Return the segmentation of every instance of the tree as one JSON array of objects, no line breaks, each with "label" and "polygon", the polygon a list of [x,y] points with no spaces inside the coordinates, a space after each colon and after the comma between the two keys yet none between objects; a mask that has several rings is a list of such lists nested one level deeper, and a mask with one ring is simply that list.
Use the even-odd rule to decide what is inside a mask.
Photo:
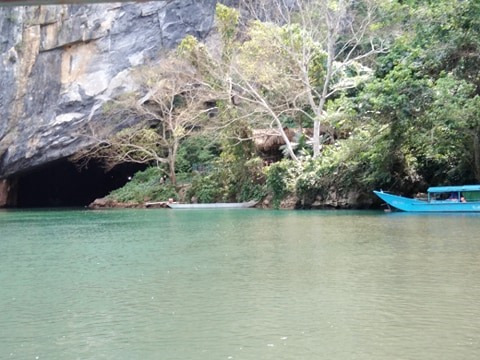
[{"label": "tree", "polygon": [[111,136],[101,136],[101,134],[111,134],[105,128],[99,129],[92,129],[89,136],[95,144],[90,148],[75,155],[74,160],[85,166],[91,158],[101,161],[108,170],[119,164],[129,162],[147,164],[166,165],[168,169],[168,175],[173,185],[176,183],[175,165],[178,149],[182,140],[196,132],[200,131],[206,124],[212,108],[208,106],[211,92],[208,85],[202,82],[195,69],[186,62],[173,56],[168,56],[156,65],[145,66],[137,69],[134,77],[138,87],[137,91],[110,104],[105,126],[110,127],[119,118],[135,118],[135,125],[125,128]]},{"label": "tree", "polygon": [[475,1],[461,1],[450,0],[436,3],[420,2],[402,6],[397,13],[406,25],[386,55],[379,57],[375,80],[363,88],[357,100],[359,114],[373,127],[387,126],[388,134],[383,138],[389,147],[379,144],[375,147],[381,156],[387,159],[385,171],[393,175],[390,184],[378,184],[385,188],[389,186],[408,191],[413,188],[424,188],[430,184],[470,183],[480,181],[480,130],[478,108],[480,92],[479,70],[480,60],[480,45],[478,34],[480,30],[480,5]]},{"label": "tree", "polygon": [[[370,56],[385,50],[384,43],[376,38],[371,30],[379,25],[375,23],[379,5],[373,1],[360,1],[340,0],[336,1],[322,0],[295,0],[291,1],[275,0],[265,0],[259,12],[257,4],[255,11],[263,16],[269,14],[268,7],[277,10],[269,13],[275,15],[273,21],[283,23],[281,31],[268,40],[270,52],[259,52],[265,55],[263,61],[267,63],[274,57],[280,55],[290,84],[295,84],[288,96],[290,109],[310,119],[314,126],[313,141],[314,158],[319,156],[321,147],[320,129],[322,121],[327,120],[327,102],[346,90],[355,87],[372,73],[370,69],[359,62]],[[273,67],[272,71],[277,71],[278,67]],[[292,107],[291,101],[295,101]]]},{"label": "tree", "polygon": [[[216,56],[201,44],[195,44],[189,39],[183,42],[196,49],[190,52],[190,57],[197,57],[193,63],[201,65],[230,98],[236,100],[226,105],[232,107],[237,106],[238,117],[247,118],[257,126],[262,124],[276,127],[285,141],[287,153],[292,159],[297,160],[293,146],[284,130],[286,119],[292,119],[301,125],[302,118],[310,121],[314,126],[313,143],[314,156],[319,156],[321,143],[320,130],[321,122],[327,118],[326,106],[328,101],[343,91],[354,87],[372,73],[358,61],[384,49],[382,42],[366,41],[374,21],[375,3],[368,1],[340,0],[336,1],[320,0],[270,0],[258,3],[251,11],[256,18],[244,27],[240,26],[238,13],[221,5],[217,5],[217,22],[221,37],[221,56]],[[203,61],[199,59],[199,55],[209,60]],[[274,17],[264,18],[273,13]]]}]

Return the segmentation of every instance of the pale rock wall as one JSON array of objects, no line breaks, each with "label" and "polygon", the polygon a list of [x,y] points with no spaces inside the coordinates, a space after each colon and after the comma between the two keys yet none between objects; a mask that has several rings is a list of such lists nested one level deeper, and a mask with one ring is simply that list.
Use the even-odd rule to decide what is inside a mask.
[{"label": "pale rock wall", "polygon": [[162,49],[174,47],[188,33],[204,39],[213,27],[215,0],[166,0],[147,2],[90,4],[86,5],[58,5],[0,8],[0,179],[73,154],[88,145],[78,132],[86,126],[102,120],[102,104],[123,92],[131,90],[130,72],[134,67],[156,59]]}]

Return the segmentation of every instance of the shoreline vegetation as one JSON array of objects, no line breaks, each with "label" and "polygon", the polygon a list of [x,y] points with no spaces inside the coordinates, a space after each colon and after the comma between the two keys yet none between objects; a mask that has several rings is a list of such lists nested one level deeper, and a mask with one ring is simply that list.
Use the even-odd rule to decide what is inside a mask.
[{"label": "shoreline vegetation", "polygon": [[[237,182],[233,184],[223,184],[223,188],[217,184],[213,184],[213,188],[206,188],[202,182],[209,174],[196,173],[191,179],[181,175],[182,183],[174,187],[163,178],[161,169],[155,168],[147,168],[146,170],[137,172],[125,186],[113,191],[105,197],[96,199],[87,206],[91,209],[127,208],[167,208],[170,201],[185,203],[243,202],[254,199],[259,201],[255,208],[300,209],[362,209],[376,207],[372,202],[365,201],[361,203],[355,202],[364,199],[369,199],[369,196],[363,197],[358,194],[350,192],[347,197],[341,197],[331,189],[332,193],[324,197],[319,194],[314,198],[312,203],[305,202],[309,198],[301,198],[293,192],[277,189],[277,193],[283,196],[275,198],[274,192],[268,189],[279,178],[286,189],[287,184],[282,182],[288,179],[283,174],[277,178],[271,173],[273,180],[268,181],[267,176],[262,178],[262,182],[255,184],[249,183],[254,189],[243,193],[251,194],[251,198],[237,198],[238,194],[233,190],[239,186],[246,186]],[[271,169],[264,167],[263,172],[268,174]],[[230,188],[234,189],[229,192],[223,192],[221,190]],[[218,178],[218,172],[213,178]],[[231,197],[225,197],[229,193]],[[196,183],[200,182],[200,186]]]},{"label": "shoreline vegetation", "polygon": [[264,207],[305,209],[336,208],[342,209],[381,208],[372,191],[377,188],[411,197],[430,186],[480,183],[480,3],[476,1],[409,2],[344,1],[334,6],[332,1],[295,2],[295,7],[285,8],[277,1],[279,14],[251,11],[247,19],[237,10],[218,4],[216,12],[216,34],[206,44],[187,34],[176,50],[164,55],[155,63],[139,68],[135,78],[138,90],[105,106],[106,119],[133,117],[144,120],[139,126],[125,129],[108,139],[98,139],[97,145],[77,157],[76,161],[101,160],[108,170],[121,163],[140,163],[152,167],[136,174],[127,185],[97,202],[97,206],[132,206],[171,199],[188,203],[239,202],[257,199]]}]

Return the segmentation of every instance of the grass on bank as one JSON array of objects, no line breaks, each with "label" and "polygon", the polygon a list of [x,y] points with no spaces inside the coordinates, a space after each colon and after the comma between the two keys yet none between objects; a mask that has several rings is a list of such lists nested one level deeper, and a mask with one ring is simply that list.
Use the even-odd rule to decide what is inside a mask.
[{"label": "grass on bank", "polygon": [[164,172],[160,169],[156,167],[152,167],[145,170],[137,172],[127,184],[120,188],[113,191],[106,198],[120,202],[130,202],[143,203],[149,201],[165,201],[171,198],[175,199],[179,198],[175,188],[163,178]]}]

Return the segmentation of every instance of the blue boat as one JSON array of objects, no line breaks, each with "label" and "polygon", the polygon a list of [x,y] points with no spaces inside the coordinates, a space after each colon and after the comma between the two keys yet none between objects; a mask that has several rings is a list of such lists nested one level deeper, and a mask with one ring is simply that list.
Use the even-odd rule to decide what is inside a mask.
[{"label": "blue boat", "polygon": [[460,186],[449,186],[431,187],[427,189],[427,195],[426,199],[409,198],[388,193],[381,191],[374,191],[374,193],[390,207],[396,210],[408,212],[480,212],[480,185],[464,185]]}]

